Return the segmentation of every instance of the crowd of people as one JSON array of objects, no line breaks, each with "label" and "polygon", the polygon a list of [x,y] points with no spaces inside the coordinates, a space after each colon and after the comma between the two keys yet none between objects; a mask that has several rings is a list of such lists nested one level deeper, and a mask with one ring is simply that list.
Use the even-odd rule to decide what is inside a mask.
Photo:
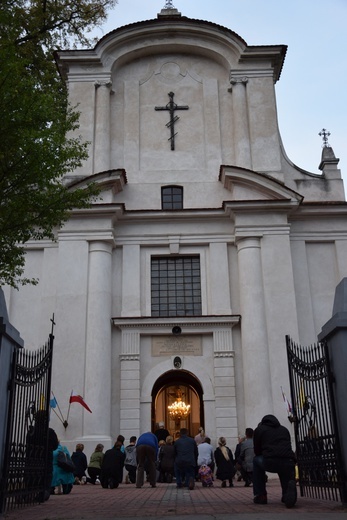
[{"label": "crowd of people", "polygon": [[[187,488],[192,491],[198,481],[204,487],[213,487],[219,480],[221,487],[234,487],[234,480],[243,481],[245,487],[253,487],[254,504],[267,504],[267,494],[266,490],[267,472],[277,473],[282,487],[282,502],[289,508],[295,505],[297,497],[295,475],[295,455],[292,450],[289,431],[272,415],[266,415],[255,430],[247,427],[244,435],[240,436],[234,454],[228,446],[225,437],[219,437],[216,448],[212,448],[211,441],[201,426],[195,437],[190,437],[187,428],[181,428],[178,438],[174,440],[162,421],[155,432],[145,432],[138,437],[132,436],[128,445],[124,445],[125,438],[120,434],[111,449],[104,451],[102,443],[97,445],[88,463],[83,444],[79,443],[71,456],[66,447],[59,443],[53,453],[53,469],[51,487],[51,493],[66,494],[70,493],[74,485],[89,484],[99,484],[104,488],[115,489],[120,483],[135,484],[136,488],[141,488],[146,480],[153,489],[160,483],[175,483],[177,488]],[[71,467],[62,467],[61,461],[63,456]]]}]

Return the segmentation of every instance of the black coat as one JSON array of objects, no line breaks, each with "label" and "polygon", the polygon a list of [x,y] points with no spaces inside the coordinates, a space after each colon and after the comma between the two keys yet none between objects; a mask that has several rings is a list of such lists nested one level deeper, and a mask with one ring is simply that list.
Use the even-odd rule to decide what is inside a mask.
[{"label": "black coat", "polygon": [[167,429],[163,428],[160,428],[155,431],[155,435],[157,438],[158,442],[162,440],[166,441],[166,439],[170,434]]},{"label": "black coat", "polygon": [[287,428],[281,425],[276,417],[272,415],[265,415],[258,427],[255,429],[253,438],[255,455],[261,455],[266,459],[274,459],[278,458],[295,459],[295,455],[292,450],[290,434]]},{"label": "black coat", "polygon": [[125,456],[125,454],[118,448],[113,447],[105,452],[105,453],[101,467],[101,475],[102,479],[109,478],[113,478],[119,483],[122,481],[121,476],[123,471]]},{"label": "black coat", "polygon": [[217,468],[216,475],[217,479],[223,480],[231,480],[235,474],[236,470],[235,469],[233,455],[230,449],[226,447],[229,457],[229,461],[225,458],[220,447],[218,447],[214,453],[215,461]]},{"label": "black coat", "polygon": [[170,444],[166,445],[163,445],[160,449],[159,453],[160,467],[161,471],[166,472],[172,472],[174,468],[175,453],[174,449],[174,445]]},{"label": "black coat", "polygon": [[79,478],[80,480],[84,475],[85,477],[85,472],[87,468],[87,460],[86,456],[82,451],[78,450],[72,454],[71,458],[75,466],[74,476]]}]

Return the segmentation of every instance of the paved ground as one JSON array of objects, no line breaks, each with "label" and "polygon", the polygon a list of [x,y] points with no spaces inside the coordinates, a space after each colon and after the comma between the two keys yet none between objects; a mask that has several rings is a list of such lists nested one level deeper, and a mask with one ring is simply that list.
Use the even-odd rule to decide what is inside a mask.
[{"label": "paved ground", "polygon": [[99,485],[74,486],[70,495],[54,495],[45,503],[9,512],[3,517],[7,520],[110,520],[115,518],[127,520],[143,518],[147,520],[189,520],[207,520],[276,520],[276,516],[283,520],[295,519],[308,520],[347,519],[347,511],[340,503],[309,498],[298,498],[298,504],[292,509],[286,509],[281,502],[281,491],[277,479],[268,482],[268,505],[255,505],[252,501],[252,488],[245,488],[242,482],[236,483],[234,488],[221,488],[218,480],[213,488],[202,488],[201,484],[197,483],[194,490],[177,489],[175,484],[158,484],[156,488],[151,488],[147,482],[142,489],[137,489],[131,484],[122,484],[115,490],[104,489]]}]

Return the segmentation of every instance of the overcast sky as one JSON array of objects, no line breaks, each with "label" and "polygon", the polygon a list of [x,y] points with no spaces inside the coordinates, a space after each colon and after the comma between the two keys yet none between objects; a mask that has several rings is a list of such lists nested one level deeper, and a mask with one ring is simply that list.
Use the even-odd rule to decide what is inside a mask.
[{"label": "overcast sky", "polygon": [[[345,190],[347,195],[347,110],[346,103],[347,81],[347,0],[172,0],[172,4],[184,16],[213,22],[225,26],[238,34],[250,45],[267,45],[286,44],[288,49],[280,79],[276,84],[276,89],[279,127],[286,152],[290,160],[302,168],[312,173],[321,173],[318,168],[321,158],[322,138],[318,135],[323,127],[330,131],[329,143],[340,160],[339,164],[345,183]],[[107,22],[97,34],[101,36],[118,27],[134,22],[156,18],[158,13],[166,4],[166,0],[118,0],[118,4],[110,13]]]}]

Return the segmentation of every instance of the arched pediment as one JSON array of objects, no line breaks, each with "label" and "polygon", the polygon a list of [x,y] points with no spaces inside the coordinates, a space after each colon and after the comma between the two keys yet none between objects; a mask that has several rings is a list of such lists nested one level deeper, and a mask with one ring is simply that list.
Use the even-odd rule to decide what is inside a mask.
[{"label": "arched pediment", "polygon": [[[94,50],[95,54],[99,56],[105,67],[113,69],[127,62],[150,55],[166,53],[179,52],[200,55],[211,58],[221,64],[227,69],[236,64],[240,56],[247,47],[246,42],[233,31],[215,24],[208,22],[181,17],[172,19],[163,18],[134,23],[117,29],[106,35],[99,41]],[[142,44],[146,40],[146,45]]]},{"label": "arched pediment", "polygon": [[96,174],[74,180],[68,184],[69,189],[73,190],[76,189],[82,189],[93,183],[99,188],[99,194],[98,198],[105,202],[112,202],[113,196],[122,191],[125,184],[127,184],[127,177],[124,169],[118,169],[116,170],[111,170],[100,172]]},{"label": "arched pediment", "polygon": [[268,175],[243,168],[234,166],[226,166],[222,165],[220,171],[220,175],[219,179],[223,185],[232,195],[232,200],[239,201],[258,201],[291,200],[299,203],[303,201],[303,196],[289,188],[283,183],[275,179]]}]

